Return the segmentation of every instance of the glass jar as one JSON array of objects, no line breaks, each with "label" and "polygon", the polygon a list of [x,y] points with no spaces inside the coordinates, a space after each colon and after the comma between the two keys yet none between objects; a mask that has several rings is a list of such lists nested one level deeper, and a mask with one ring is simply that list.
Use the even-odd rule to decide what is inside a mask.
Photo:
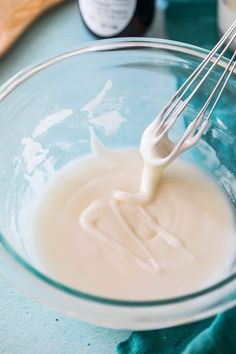
[{"label": "glass jar", "polygon": [[[221,35],[223,35],[228,29],[236,19],[236,0],[218,0],[218,27]],[[234,40],[231,46],[232,49],[236,49],[236,40]]]},{"label": "glass jar", "polygon": [[96,37],[101,38],[132,36],[140,36],[145,33],[152,21],[155,10],[155,0],[101,0],[79,0],[80,11],[83,20],[86,26]]}]

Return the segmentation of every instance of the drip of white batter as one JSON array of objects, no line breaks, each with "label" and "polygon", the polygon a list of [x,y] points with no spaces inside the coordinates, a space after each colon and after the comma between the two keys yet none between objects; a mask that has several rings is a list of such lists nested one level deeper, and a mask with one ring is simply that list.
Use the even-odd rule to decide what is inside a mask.
[{"label": "drip of white batter", "polygon": [[166,134],[156,143],[158,137],[156,137],[154,133],[156,126],[160,123],[158,117],[156,121],[152,122],[145,130],[142,136],[140,147],[140,153],[143,158],[143,165],[141,181],[140,185],[139,192],[134,194],[129,193],[120,191],[114,191],[114,197],[118,200],[130,203],[144,205],[149,203],[152,201],[156,194],[157,187],[164,170],[168,166],[171,161],[167,158],[171,151],[173,147],[173,145]]},{"label": "drip of white batter", "polygon": [[[120,203],[133,204],[137,206],[137,218],[141,219],[143,223],[153,230],[171,247],[184,250],[184,246],[181,242],[175,235],[170,233],[166,230],[156,221],[152,217],[149,212],[145,209],[145,205],[149,203],[155,198],[157,187],[163,171],[169,163],[167,162],[161,166],[158,163],[158,157],[166,156],[169,152],[172,144],[167,138],[162,139],[161,144],[154,148],[151,137],[152,133],[152,124],[145,131],[142,138],[140,149],[143,154],[144,160],[139,193],[131,193],[119,191],[115,191],[109,200],[96,200],[84,210],[80,217],[81,226],[89,233],[96,236],[105,242],[111,242],[114,247],[118,248],[122,247],[130,257],[132,257],[146,268],[153,272],[161,269],[157,259],[153,257],[152,253],[145,244],[139,237],[135,229],[131,227],[122,213]],[[138,248],[143,257],[138,256],[133,249],[127,249],[121,245],[119,241],[114,241],[103,232],[100,232],[96,224],[97,218],[103,208],[109,208],[113,213],[127,235]],[[96,136],[93,129],[90,129],[91,141],[91,151],[99,156],[106,155],[106,151]],[[155,154],[155,161],[153,158],[153,150]],[[149,159],[145,158],[148,152]],[[149,153],[147,150],[149,147]]]},{"label": "drip of white batter", "polygon": [[[150,214],[144,207],[151,203],[155,197],[159,182],[164,171],[171,161],[168,157],[173,148],[173,144],[165,133],[160,140],[154,133],[157,125],[160,123],[160,118],[153,122],[144,130],[140,146],[140,152],[143,158],[142,176],[138,193],[132,193],[121,191],[115,191],[108,202],[105,200],[95,201],[85,209],[80,218],[81,225],[87,232],[94,235],[106,242],[112,242],[114,247],[120,247],[120,243],[111,241],[110,237],[99,231],[94,218],[99,213],[102,208],[110,208],[123,228],[128,237],[130,237],[144,255],[142,260],[130,249],[125,249],[129,255],[133,257],[151,271],[157,271],[161,268],[157,261],[145,244],[132,227],[131,228],[121,211],[120,203],[132,204],[138,206],[137,218],[139,218],[159,235],[171,247],[179,249],[185,249],[176,235],[172,234],[163,228],[158,222],[153,220]],[[91,139],[91,151],[99,155],[105,154],[106,152],[94,133],[93,129],[90,129]]]}]

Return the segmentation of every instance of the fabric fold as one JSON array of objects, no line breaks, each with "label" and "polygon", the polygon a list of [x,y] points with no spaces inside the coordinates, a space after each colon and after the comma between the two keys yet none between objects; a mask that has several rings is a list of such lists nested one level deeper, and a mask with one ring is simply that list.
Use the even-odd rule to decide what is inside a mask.
[{"label": "fabric fold", "polygon": [[236,353],[236,308],[235,308],[215,317],[187,325],[179,326],[165,329],[148,331],[133,332],[128,339],[117,346],[117,353],[120,354],[232,354]]}]

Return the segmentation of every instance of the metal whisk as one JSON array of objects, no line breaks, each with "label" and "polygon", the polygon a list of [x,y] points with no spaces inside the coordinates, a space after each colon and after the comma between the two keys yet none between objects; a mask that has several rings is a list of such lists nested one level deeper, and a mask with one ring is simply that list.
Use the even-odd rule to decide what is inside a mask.
[{"label": "metal whisk", "polygon": [[[171,142],[168,136],[169,132],[194,96],[201,88],[208,78],[210,74],[222,58],[229,47],[236,37],[236,20],[222,38],[190,76],[166,105],[158,116],[145,130],[143,134],[140,147],[140,151],[143,157],[147,160],[154,166],[162,166],[170,162],[181,153],[195,145],[204,133],[214,110],[221,97],[224,90],[236,66],[236,61],[234,60],[236,56],[236,50],[232,55],[216,85],[196,116],[187,127],[184,133],[176,143]],[[153,158],[150,157],[155,148],[162,145],[165,147],[162,149],[158,149],[162,152],[157,156],[153,154]],[[199,81],[200,75],[207,67],[210,63],[210,67]]]}]

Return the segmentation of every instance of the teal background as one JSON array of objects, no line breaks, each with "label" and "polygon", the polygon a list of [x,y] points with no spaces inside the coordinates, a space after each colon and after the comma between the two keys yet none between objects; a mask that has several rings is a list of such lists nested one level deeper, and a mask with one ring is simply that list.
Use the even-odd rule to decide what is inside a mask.
[{"label": "teal background", "polygon": [[[63,316],[40,305],[16,291],[4,281],[0,279],[0,353],[9,354],[85,354],[89,353],[100,354],[110,354],[115,353],[117,344],[129,336],[129,331],[116,331],[100,328]],[[68,1],[63,5],[50,11],[33,24],[4,58],[0,60],[0,84],[26,66],[38,62],[66,51],[74,49],[82,44],[95,39],[92,35],[88,33],[80,18],[77,1]],[[214,0],[193,0],[188,2],[184,1],[172,1],[166,11],[158,10],[154,22],[146,35],[150,37],[165,37],[177,40],[184,41],[210,48],[217,39],[216,18],[216,6]],[[164,9],[166,5],[164,1],[160,1],[160,8]]]}]

